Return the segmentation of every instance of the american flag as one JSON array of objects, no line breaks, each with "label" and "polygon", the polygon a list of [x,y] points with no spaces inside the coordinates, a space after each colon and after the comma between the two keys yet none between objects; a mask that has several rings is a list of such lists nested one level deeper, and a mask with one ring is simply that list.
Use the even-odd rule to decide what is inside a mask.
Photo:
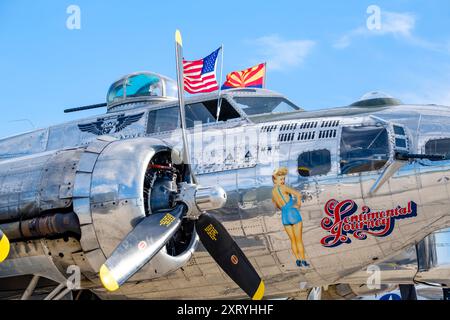
[{"label": "american flag", "polygon": [[184,81],[184,90],[191,94],[212,92],[220,89],[216,77],[216,68],[218,55],[221,49],[221,47],[211,54],[203,59],[198,60],[194,61],[183,61]]}]

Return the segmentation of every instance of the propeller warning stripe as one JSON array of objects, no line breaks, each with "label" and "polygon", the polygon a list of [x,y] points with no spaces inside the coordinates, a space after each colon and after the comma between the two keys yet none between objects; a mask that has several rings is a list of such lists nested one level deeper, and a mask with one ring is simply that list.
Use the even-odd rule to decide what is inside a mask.
[{"label": "propeller warning stripe", "polygon": [[255,294],[253,295],[252,300],[262,300],[264,296],[265,290],[265,285],[263,281],[261,281],[259,286]]},{"label": "propeller warning stripe", "polygon": [[107,290],[111,292],[115,291],[119,289],[119,285],[110,271],[107,267],[106,265],[102,265],[102,266],[99,273],[101,281],[103,285]]},{"label": "propeller warning stripe", "polygon": [[4,261],[8,256],[10,251],[10,244],[9,240],[5,234],[0,230],[0,263]]}]

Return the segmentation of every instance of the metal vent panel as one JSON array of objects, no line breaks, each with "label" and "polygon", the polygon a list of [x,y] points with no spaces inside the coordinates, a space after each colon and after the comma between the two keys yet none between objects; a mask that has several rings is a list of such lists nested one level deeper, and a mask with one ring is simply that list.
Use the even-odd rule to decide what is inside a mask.
[{"label": "metal vent panel", "polygon": [[269,126],[265,126],[261,127],[261,132],[273,132],[277,130],[278,126],[279,125],[267,125]]},{"label": "metal vent panel", "polygon": [[323,130],[319,131],[319,139],[327,139],[336,138],[337,134],[337,130],[335,129],[331,129],[333,130]]}]

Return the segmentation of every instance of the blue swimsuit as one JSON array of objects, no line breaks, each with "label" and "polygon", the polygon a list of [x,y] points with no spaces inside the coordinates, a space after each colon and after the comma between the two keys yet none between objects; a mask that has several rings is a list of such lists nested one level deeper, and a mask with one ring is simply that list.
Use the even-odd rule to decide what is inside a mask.
[{"label": "blue swimsuit", "polygon": [[292,196],[293,195],[289,195],[290,199],[289,198],[289,202],[287,202],[281,191],[279,187],[278,186],[278,191],[280,195],[285,203],[285,205],[281,208],[282,212],[282,224],[286,226],[295,225],[301,222],[302,222],[302,218],[300,212],[297,208],[294,207],[294,200]]}]

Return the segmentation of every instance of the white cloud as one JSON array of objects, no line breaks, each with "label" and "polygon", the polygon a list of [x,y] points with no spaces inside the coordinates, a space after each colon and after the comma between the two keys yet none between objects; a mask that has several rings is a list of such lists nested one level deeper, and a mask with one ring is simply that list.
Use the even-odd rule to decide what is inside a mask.
[{"label": "white cloud", "polygon": [[441,64],[432,68],[429,72],[435,76],[426,76],[415,73],[407,76],[408,80],[403,84],[409,86],[409,89],[401,91],[397,91],[396,96],[406,103],[417,104],[432,104],[450,106],[450,64]]},{"label": "white cloud", "polygon": [[350,46],[353,39],[354,38],[360,35],[363,35],[366,31],[366,29],[362,28],[358,28],[344,35],[340,38],[334,43],[334,47],[338,49],[344,49]]},{"label": "white cloud", "polygon": [[441,84],[437,84],[437,86],[427,86],[420,89],[420,91],[415,92],[411,92],[399,93],[398,96],[403,102],[413,104],[433,104],[446,106],[450,106],[450,85],[446,86]]},{"label": "white cloud", "polygon": [[392,35],[392,36],[405,39],[418,45],[422,44],[424,46],[426,45],[425,41],[416,38],[413,34],[414,29],[416,25],[416,17],[411,13],[401,13],[385,11],[381,11],[381,22],[380,29],[369,30],[366,26],[357,28],[344,35],[334,43],[334,48],[343,49],[351,45],[352,41],[356,38],[361,37]]},{"label": "white cloud", "polygon": [[310,40],[285,40],[276,35],[272,35],[268,36],[264,36],[251,42],[259,47],[259,51],[261,58],[267,62],[268,66],[271,70],[285,70],[289,68],[297,67],[303,64],[305,59],[311,52],[317,43]]},{"label": "white cloud", "polygon": [[416,18],[413,14],[409,13],[403,13],[387,12],[389,11],[384,12],[382,11],[381,15],[382,19],[381,24],[381,29],[373,31],[382,34],[392,34],[396,36],[407,37],[411,37],[416,23]]}]

